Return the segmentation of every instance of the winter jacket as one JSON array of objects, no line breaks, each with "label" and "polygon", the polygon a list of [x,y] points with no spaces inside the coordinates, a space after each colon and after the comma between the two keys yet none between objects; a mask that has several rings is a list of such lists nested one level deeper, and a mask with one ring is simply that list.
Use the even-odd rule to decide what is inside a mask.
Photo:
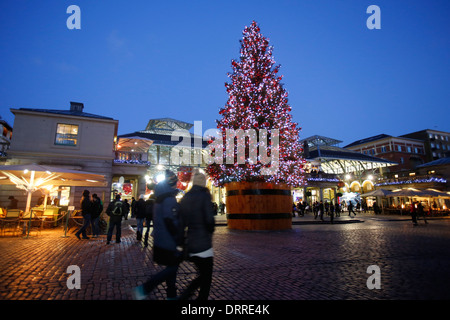
[{"label": "winter jacket", "polygon": [[152,235],[154,239],[154,244],[155,254],[154,259],[159,264],[157,255],[156,257],[156,252],[161,252],[161,249],[175,255],[177,251],[176,247],[182,244],[182,227],[179,214],[179,205],[177,202],[175,197],[178,191],[177,189],[172,188],[164,181],[157,184],[155,188],[155,192],[156,200],[154,205],[153,226],[153,230]]},{"label": "winter jacket", "polygon": [[117,200],[112,201],[108,206],[106,213],[110,218],[110,222],[117,222],[122,220],[123,212],[124,208],[123,201],[122,204],[122,215],[116,215],[112,213],[113,208],[114,209],[116,201],[117,202],[121,202],[121,201],[116,199]]},{"label": "winter jacket", "polygon": [[100,215],[103,210],[103,206],[99,198],[93,198],[92,203],[92,211],[91,215],[92,219],[94,219],[100,216]]},{"label": "winter jacket", "polygon": [[88,196],[86,197],[84,197],[81,203],[82,216],[84,216],[88,214],[91,215],[92,213],[92,203],[89,198]]},{"label": "winter jacket", "polygon": [[211,200],[211,196],[207,188],[194,185],[189,192],[186,193],[180,203],[180,208],[183,224],[183,226],[188,227],[187,237],[188,249],[188,253],[199,253],[212,248],[212,236],[215,228],[214,211],[213,204]]},{"label": "winter jacket", "polygon": [[142,198],[137,201],[136,200],[134,212],[136,218],[141,219],[145,218],[146,204],[144,200]]}]

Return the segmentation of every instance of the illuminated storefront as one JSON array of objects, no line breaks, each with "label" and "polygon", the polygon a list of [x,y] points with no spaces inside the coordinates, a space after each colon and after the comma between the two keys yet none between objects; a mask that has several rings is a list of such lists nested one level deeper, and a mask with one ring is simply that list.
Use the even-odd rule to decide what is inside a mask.
[{"label": "illuminated storefront", "polygon": [[[193,138],[203,139],[188,132],[194,125],[170,118],[150,119],[144,130],[118,136],[116,147],[116,156],[113,167],[113,179],[111,197],[118,193],[124,198],[129,199],[133,197],[137,199],[143,193],[147,198],[153,191],[154,185],[164,179],[164,171],[168,169],[173,171],[177,176],[179,181],[177,187],[180,191],[181,197],[188,188],[193,168],[198,168],[202,171],[206,166],[203,155],[208,142],[199,143]],[[216,189],[209,186],[213,196],[219,197]],[[179,134],[180,130],[184,132],[184,136]]]},{"label": "illuminated storefront", "polygon": [[302,195],[307,195],[307,201],[353,201],[361,201],[359,194],[374,190],[374,185],[377,179],[382,173],[384,168],[395,164],[393,162],[341,148],[336,146],[343,141],[316,135],[305,139],[301,141],[304,147],[304,157],[307,162],[305,166],[305,176],[307,183],[303,190]]}]

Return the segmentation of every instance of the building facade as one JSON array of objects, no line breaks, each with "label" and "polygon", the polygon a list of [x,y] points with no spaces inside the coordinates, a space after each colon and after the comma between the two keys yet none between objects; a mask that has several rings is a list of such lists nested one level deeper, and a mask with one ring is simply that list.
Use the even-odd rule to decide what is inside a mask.
[{"label": "building facade", "polygon": [[442,158],[450,157],[450,133],[442,131],[427,129],[403,135],[401,137],[411,138],[415,139],[420,140],[424,143],[424,147],[426,162],[430,162]]},{"label": "building facade", "polygon": [[317,135],[301,140],[304,151],[304,157],[306,161],[305,168],[305,178],[306,184],[303,188],[303,193],[306,197],[309,203],[316,201],[360,201],[359,196],[360,194],[374,190],[374,185],[385,170],[396,164],[392,161],[338,147],[342,141]]},{"label": "building facade", "polygon": [[[84,112],[84,104],[72,102],[67,110],[20,108],[11,110],[15,117],[14,122],[15,133],[11,140],[10,148],[4,164],[8,165],[19,164],[29,164],[33,163],[83,171],[104,175],[108,184],[101,187],[90,187],[90,193],[96,193],[106,205],[109,203],[110,183],[112,176],[112,165],[114,157],[114,142],[117,136],[118,120],[107,117]],[[0,190],[0,205],[6,207],[10,195],[19,200],[19,208],[24,210],[26,197],[23,191],[18,189],[14,186],[3,186]],[[62,200],[78,209],[84,188],[67,186],[57,192]],[[41,192],[34,192],[31,205],[36,205]],[[50,196],[56,198],[56,193]]]},{"label": "building facade", "polygon": [[385,171],[385,177],[389,177],[394,176],[400,172],[407,172],[426,162],[425,147],[424,142],[420,140],[404,137],[395,137],[384,134],[379,135],[367,138],[356,141],[344,147],[346,149],[355,151],[362,154],[374,156],[397,163],[397,165],[391,166]]}]

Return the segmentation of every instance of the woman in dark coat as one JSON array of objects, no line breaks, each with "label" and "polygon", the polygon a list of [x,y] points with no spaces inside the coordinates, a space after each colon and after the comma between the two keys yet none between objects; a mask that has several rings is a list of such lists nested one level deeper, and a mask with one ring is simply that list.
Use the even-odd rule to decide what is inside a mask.
[{"label": "woman in dark coat", "polygon": [[180,210],[183,224],[187,231],[187,249],[189,256],[189,260],[193,262],[199,273],[198,277],[192,281],[185,291],[179,298],[181,299],[188,299],[198,287],[200,290],[197,300],[207,300],[209,293],[212,279],[213,263],[213,259],[212,236],[215,228],[214,209],[209,191],[206,187],[206,179],[205,175],[195,170],[192,180],[193,185],[190,191],[186,193],[180,203]]}]

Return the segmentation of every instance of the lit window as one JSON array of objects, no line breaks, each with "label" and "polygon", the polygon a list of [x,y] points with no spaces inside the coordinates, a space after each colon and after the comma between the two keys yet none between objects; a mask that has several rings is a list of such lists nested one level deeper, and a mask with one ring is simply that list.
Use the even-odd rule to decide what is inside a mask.
[{"label": "lit window", "polygon": [[56,136],[55,141],[55,145],[73,146],[77,146],[78,138],[78,125],[62,124],[57,124]]}]

